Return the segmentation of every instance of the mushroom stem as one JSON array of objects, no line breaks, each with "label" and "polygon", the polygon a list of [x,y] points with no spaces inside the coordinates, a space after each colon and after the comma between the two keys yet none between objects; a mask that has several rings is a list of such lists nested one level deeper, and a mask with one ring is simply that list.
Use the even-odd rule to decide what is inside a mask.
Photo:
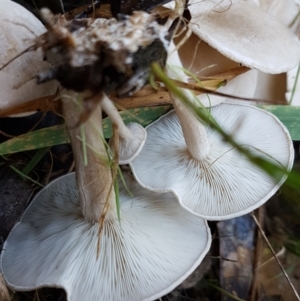
[{"label": "mushroom stem", "polygon": [[110,118],[113,124],[117,125],[118,127],[119,134],[122,139],[128,139],[128,140],[133,138],[132,134],[128,128],[127,128],[119,114],[118,111],[112,102],[107,96],[105,93],[102,93],[101,104],[102,109],[103,109]]},{"label": "mushroom stem", "polygon": [[[75,97],[75,93],[70,92],[63,96],[63,111],[69,131],[70,140],[72,145],[75,160],[76,170],[76,179],[80,197],[80,204],[82,213],[86,221],[93,223],[99,222],[100,217],[106,205],[109,204],[109,211],[116,212],[115,207],[115,195],[112,186],[112,176],[104,143],[102,124],[102,113],[100,105],[97,106],[86,123],[84,124],[85,138],[86,145],[83,145],[79,127],[72,128],[74,121],[79,119],[81,112]],[[83,148],[86,148],[88,163],[87,167],[84,164],[84,157]]]},{"label": "mushroom stem", "polygon": [[[175,110],[181,125],[182,130],[187,147],[188,150],[193,159],[200,161],[206,158],[209,154],[210,150],[210,146],[209,142],[204,125],[199,121],[191,111],[182,104],[178,98],[171,93],[171,98],[172,98]],[[182,93],[189,94],[186,96],[191,97],[191,93],[189,91],[182,89]]]},{"label": "mushroom stem", "polygon": [[[209,142],[204,125],[202,124],[190,110],[183,105],[178,97],[171,92],[170,91],[170,96],[173,102],[176,113],[180,121],[181,126],[185,141],[189,152],[192,157],[196,160],[200,161],[206,158],[210,151],[210,146]],[[175,46],[172,41],[170,48],[168,60],[166,69],[169,77],[180,81],[187,82],[187,77],[183,71],[181,62],[177,51],[176,50]],[[180,89],[185,96],[193,101],[195,97],[192,92],[186,89]]]}]

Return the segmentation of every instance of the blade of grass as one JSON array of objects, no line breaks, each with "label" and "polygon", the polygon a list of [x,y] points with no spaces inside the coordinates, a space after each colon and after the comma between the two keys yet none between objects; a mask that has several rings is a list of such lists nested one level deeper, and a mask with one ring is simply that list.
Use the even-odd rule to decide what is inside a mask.
[{"label": "blade of grass", "polygon": [[[66,143],[70,142],[67,130],[65,125],[57,125],[54,126],[30,132],[26,134],[10,139],[5,142],[0,144],[0,155],[10,154],[14,153],[19,152],[37,149]],[[169,106],[160,106],[162,107],[133,109],[126,111],[120,113],[126,125],[127,124],[137,120],[144,126],[146,126],[154,121],[162,115],[167,112],[172,108]],[[105,118],[103,121],[103,128],[104,138],[107,139],[111,137],[112,133],[112,129],[111,122],[109,118]]]},{"label": "blade of grass", "polygon": [[58,125],[53,127],[45,128],[40,130],[34,131],[28,133],[11,139],[1,144],[0,145],[0,155],[10,154],[18,152],[43,148],[61,144],[69,142],[69,137],[65,125]]},{"label": "blade of grass", "polygon": [[84,124],[80,125],[80,131],[82,142],[83,160],[84,166],[87,166],[88,164],[87,151],[86,147],[85,130]]},{"label": "blade of grass", "polygon": [[291,96],[288,102],[290,106],[291,102],[292,103],[295,93],[297,85],[299,78],[300,69],[300,65],[299,63],[297,70],[295,79],[291,93]]},{"label": "blade of grass", "polygon": [[45,186],[41,184],[30,177],[24,174],[15,167],[11,165],[10,164],[10,168],[14,171],[21,177],[24,179],[28,180],[39,186],[43,188]]},{"label": "blade of grass", "polygon": [[208,282],[208,285],[215,289],[219,291],[223,294],[233,299],[233,300],[242,301],[247,301],[245,300],[240,298],[230,293],[218,286],[210,282]]},{"label": "blade of grass", "polygon": [[129,196],[133,197],[133,195],[130,191],[127,185],[123,176],[122,171],[120,167],[118,167],[118,174],[121,180],[123,185],[124,185],[124,187],[127,192]]},{"label": "blade of grass", "polygon": [[45,155],[50,149],[52,147],[48,147],[40,149],[35,153],[35,154],[30,161],[21,171],[23,174],[27,176],[30,172],[38,163]]},{"label": "blade of grass", "polygon": [[121,222],[120,207],[120,201],[119,190],[119,186],[117,176],[114,180],[114,187],[116,199],[116,206],[117,214],[119,222],[119,223]]}]

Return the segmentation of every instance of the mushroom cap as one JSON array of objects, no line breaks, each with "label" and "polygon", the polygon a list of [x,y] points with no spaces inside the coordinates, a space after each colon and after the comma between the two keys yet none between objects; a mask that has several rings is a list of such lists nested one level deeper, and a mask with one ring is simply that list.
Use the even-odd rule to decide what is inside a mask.
[{"label": "mushroom cap", "polygon": [[[189,211],[209,220],[223,220],[243,215],[252,211],[264,203],[275,193],[286,178],[285,173],[275,178],[271,177],[249,161],[246,157],[236,150],[229,144],[225,142],[219,134],[207,126],[205,130],[210,144],[210,153],[206,159],[199,161],[192,159],[186,146],[179,121],[174,110],[147,127],[147,139],[141,154],[130,164],[133,173],[138,182],[144,187],[150,190],[160,192],[173,192],[177,197],[181,205]],[[263,110],[247,105],[240,105],[229,103],[222,103],[210,109],[211,114],[224,131],[233,135],[236,142],[245,147],[255,155],[265,158],[290,170],[292,166],[294,153],[292,142],[287,130],[275,116]]]},{"label": "mushroom cap", "polygon": [[271,14],[276,17],[279,21],[288,27],[296,28],[295,27],[295,23],[299,23],[299,18],[297,18],[297,14],[299,13],[299,9],[300,3],[298,0],[259,0],[259,7],[270,14]]},{"label": "mushroom cap", "polygon": [[[171,43],[168,60],[171,61],[171,65],[177,65],[179,68],[183,66],[183,67],[196,76],[205,77],[214,76],[219,73],[231,70],[240,66],[240,64],[229,59],[203,41],[201,41],[197,35],[192,34],[186,42],[179,48],[178,53],[175,54],[173,45]],[[218,92],[243,98],[249,98],[253,97],[256,90],[258,73],[260,71],[254,70],[249,70],[249,71],[234,78],[226,83],[226,85],[218,88]],[[203,106],[210,107],[224,102],[227,98],[213,95],[201,94],[196,96]],[[182,78],[186,79],[187,75]]]},{"label": "mushroom cap", "polygon": [[[139,154],[142,149],[144,145],[146,140],[147,134],[146,130],[139,124],[137,123],[129,123],[126,127],[128,128],[132,135],[132,139],[126,138],[124,138],[120,137],[119,144],[119,164],[121,165],[128,164]],[[110,142],[110,146],[113,151],[114,151],[113,147],[113,143]]]},{"label": "mushroom cap", "polygon": [[41,85],[37,85],[35,77],[42,71],[50,68],[49,63],[43,60],[43,55],[41,51],[30,51],[26,52],[19,57],[17,56],[34,43],[34,39],[43,34],[46,30],[40,21],[31,13],[23,7],[13,1],[7,0],[0,0],[0,25],[1,29],[0,34],[0,68],[15,57],[16,58],[0,71],[0,88],[1,92],[0,109],[11,107],[18,104],[44,96],[55,94],[58,86],[57,82],[53,81],[49,83]]},{"label": "mushroom cap", "polygon": [[199,4],[196,0],[189,5],[192,18],[189,26],[192,28],[193,32],[210,45],[224,55],[233,60],[239,62],[248,67],[255,68],[267,73],[280,73],[288,71],[297,65],[300,60],[300,45],[299,41],[288,28],[283,25],[274,17],[268,14],[252,3],[238,0],[223,1],[215,0],[211,0]]},{"label": "mushroom cap", "polygon": [[204,220],[189,213],[177,205],[172,194],[157,194],[141,188],[131,177],[124,175],[129,190],[133,195],[132,197],[124,187],[120,187],[121,222],[116,217],[106,216],[100,239],[99,259],[96,259],[99,224],[90,224],[84,221],[79,207],[77,187],[74,174],[69,174],[51,183],[38,194],[25,212],[19,223],[15,226],[5,243],[1,257],[3,275],[8,285],[17,290],[29,290],[44,286],[60,287],[66,290],[69,301],[122,300],[126,301],[145,300],[153,300],[169,292],[183,281],[199,264],[209,249],[211,241],[209,228]]}]

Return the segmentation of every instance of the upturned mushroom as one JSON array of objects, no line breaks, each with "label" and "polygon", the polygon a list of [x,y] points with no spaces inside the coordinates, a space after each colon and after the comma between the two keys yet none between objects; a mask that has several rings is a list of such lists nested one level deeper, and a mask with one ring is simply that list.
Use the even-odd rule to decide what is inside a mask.
[{"label": "upturned mushroom", "polygon": [[[70,130],[70,135],[76,162],[76,181],[73,173],[51,183],[38,194],[10,234],[4,245],[1,257],[1,267],[5,280],[10,287],[17,290],[30,290],[44,286],[65,288],[69,301],[124,300],[153,300],[169,292],[178,285],[199,265],[209,248],[211,239],[209,228],[204,220],[185,211],[178,205],[174,204],[175,200],[172,194],[157,194],[143,189],[129,176],[124,175],[127,189],[120,182],[120,222],[118,218],[116,208],[116,199],[111,170],[109,166],[102,135],[101,109],[99,105],[85,125],[88,165],[84,167],[82,145],[77,136],[81,134],[79,128]],[[80,110],[76,110],[76,104],[69,98],[63,102],[68,125],[72,124],[74,118],[79,118]],[[97,244],[99,238],[99,255],[97,259]]]},{"label": "upturned mushroom", "polygon": [[[223,142],[220,136],[198,120],[180,101],[176,96],[172,95],[176,114],[171,112],[147,128],[148,138],[143,151],[131,164],[134,175],[141,185],[153,191],[171,191],[177,195],[179,201],[184,208],[207,219],[219,220],[235,217],[249,212],[264,203],[278,188],[287,177],[284,173],[273,180],[249,162],[229,145]],[[300,58],[299,42],[293,34],[273,17],[269,16],[252,3],[245,3],[245,1],[208,1],[200,4],[196,1],[190,1],[189,6],[192,17],[189,26],[195,34],[224,55],[239,63],[265,72],[276,73],[287,71],[297,64]],[[229,103],[211,108],[211,114],[222,127],[234,136],[239,143],[249,147],[254,154],[260,155],[289,170],[293,161],[293,150],[291,140],[287,131],[277,118],[266,112],[246,105],[236,105]],[[174,52],[167,69],[169,77],[179,80],[188,81],[179,59]],[[185,95],[195,106],[199,102],[191,92],[182,90]],[[254,185],[256,181],[258,186],[250,188],[250,183]],[[282,153],[277,153],[279,146]],[[203,103],[209,107],[211,103]],[[272,128],[276,126],[276,134]],[[249,168],[250,174],[246,175]],[[261,187],[262,182],[265,186]]]},{"label": "upturned mushroom", "polygon": [[[173,192],[177,197],[181,205],[189,211],[209,220],[220,220],[236,217],[248,213],[261,205],[274,194],[286,178],[286,173],[282,173],[275,178],[270,177],[259,168],[253,165],[248,159],[233,148],[230,144],[223,141],[221,136],[197,119],[193,113],[181,103],[177,96],[171,94],[176,113],[172,111],[147,127],[147,140],[141,153],[130,165],[137,181],[144,187],[150,190],[160,192]],[[210,113],[223,130],[231,134],[238,143],[248,148],[252,154],[263,157],[280,166],[290,170],[292,166],[294,153],[291,139],[287,130],[275,116],[257,108],[246,105],[224,103],[210,108]],[[183,80],[187,77],[179,66],[181,65],[177,52],[172,52],[168,62],[167,70],[170,77]],[[194,95],[189,90],[181,90],[189,99],[197,105]]]},{"label": "upturned mushroom", "polygon": [[[48,31],[36,39],[37,47],[41,47],[53,62],[54,66],[50,69],[40,73],[37,80],[42,83],[55,79],[59,80],[64,88],[83,93],[85,97],[82,114],[77,122],[81,123],[88,119],[95,106],[100,103],[103,110],[111,119],[112,123],[119,128],[120,142],[119,158],[121,164],[129,163],[141,150],[146,138],[146,132],[140,124],[133,123],[126,127],[113,103],[108,96],[113,91],[120,96],[130,94],[142,88],[148,79],[151,61],[157,61],[164,65],[167,42],[167,30],[158,24],[152,16],[143,12],[135,12],[129,17],[125,17],[121,20],[111,19],[86,19],[71,21],[67,21],[64,16],[54,16],[48,9],[43,9],[41,13]],[[153,55],[151,48],[157,48]],[[141,59],[145,55],[145,60]]]},{"label": "upturned mushroom", "polygon": [[[126,185],[119,181],[120,190],[115,189],[116,169],[110,169],[111,158],[104,141],[102,130],[102,106],[113,120],[115,112],[107,98],[104,91],[100,89],[90,100],[94,106],[84,124],[85,140],[81,139],[80,127],[74,127],[74,123],[82,118],[82,108],[87,102],[83,95],[68,91],[62,92],[63,108],[76,163],[76,175],[68,175],[53,182],[39,193],[27,209],[20,221],[14,228],[5,243],[1,256],[1,269],[7,285],[17,290],[29,290],[45,286],[60,287],[66,289],[68,301],[99,301],[122,300],[126,301],[153,300],[169,292],[183,281],[199,264],[208,250],[211,242],[210,232],[205,220],[183,210],[179,204],[174,206],[175,198],[171,193],[159,194],[143,189],[131,177],[124,175]],[[71,60],[40,76],[44,79],[50,77],[61,68],[74,69],[72,76],[86,74],[84,68],[76,69]],[[62,25],[65,20],[58,18],[56,33],[62,33],[65,38],[75,42],[78,37],[74,38]],[[70,51],[80,60],[81,48],[71,47]],[[62,78],[63,85],[72,85],[76,91],[76,84],[68,79],[66,83]],[[120,219],[117,210],[117,191],[120,204]],[[141,12],[140,16],[134,14],[132,18],[146,17]],[[112,29],[120,25],[110,21]],[[88,162],[87,167],[84,163],[85,151]],[[130,65],[131,54],[126,62]],[[45,43],[54,40],[45,38]],[[87,65],[87,70],[96,66]],[[135,46],[128,43],[129,48]],[[61,73],[55,73],[59,78]],[[116,121],[116,126],[122,126]],[[116,140],[114,147],[118,147]]]}]

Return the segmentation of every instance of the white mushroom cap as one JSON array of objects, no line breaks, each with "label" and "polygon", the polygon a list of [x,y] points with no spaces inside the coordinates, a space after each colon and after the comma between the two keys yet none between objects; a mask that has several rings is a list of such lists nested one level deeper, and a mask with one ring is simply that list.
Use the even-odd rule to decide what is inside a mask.
[{"label": "white mushroom cap", "polygon": [[295,20],[298,19],[298,21],[295,23],[299,23],[299,19],[300,18],[297,18],[297,14],[299,13],[300,3],[298,0],[258,0],[259,7],[270,14],[271,14],[281,21],[285,26],[289,27],[293,24]]},{"label": "white mushroom cap", "polygon": [[281,73],[289,70],[296,66],[300,59],[300,44],[298,39],[291,32],[288,28],[283,25],[274,17],[266,13],[255,5],[251,3],[239,0],[226,0],[222,1],[216,0],[202,2],[194,1],[189,5],[192,18],[190,25],[194,33],[224,55],[233,60],[239,62],[248,67],[255,68],[267,73]]},{"label": "white mushroom cap", "polygon": [[14,2],[9,0],[0,0],[0,25],[1,29],[0,34],[0,68],[16,57],[16,58],[0,71],[0,88],[1,92],[0,105],[0,109],[4,109],[31,100],[44,96],[55,94],[59,83],[53,81],[46,84],[38,85],[35,78],[39,72],[50,68],[50,64],[43,60],[43,55],[41,51],[29,51],[17,57],[21,53],[26,50],[29,46],[33,44],[33,40],[45,32],[45,28],[39,20],[25,8]]},{"label": "white mushroom cap", "polygon": [[[139,183],[147,189],[159,192],[165,192],[170,191],[175,193],[182,206],[191,212],[210,220],[222,220],[243,215],[257,208],[269,199],[286,179],[286,175],[279,175],[275,180],[252,163],[229,144],[224,142],[221,136],[204,124],[205,130],[209,142],[210,150],[207,157],[202,160],[196,160],[192,158],[187,148],[177,116],[173,111],[147,127],[147,140],[141,153],[131,164],[132,171]],[[287,130],[275,116],[263,110],[247,105],[242,105],[223,103],[209,109],[212,115],[225,132],[232,134],[237,143],[246,147],[255,155],[265,158],[290,170],[292,166],[294,153],[291,139]]]},{"label": "white mushroom cap", "polygon": [[9,236],[4,246],[1,258],[3,274],[9,286],[17,290],[29,290],[43,286],[63,287],[66,291],[69,301],[93,301],[122,300],[126,301],[145,300],[153,300],[169,292],[178,285],[199,265],[209,248],[211,241],[209,228],[204,220],[189,213],[181,208],[172,194],[156,194],[140,187],[131,177],[124,176],[132,198],[126,189],[120,187],[121,219],[107,217],[100,237],[100,251],[98,260],[96,256],[98,233],[98,224],[92,225],[84,221],[79,206],[77,189],[74,174],[70,174],[51,183],[37,195]]}]

